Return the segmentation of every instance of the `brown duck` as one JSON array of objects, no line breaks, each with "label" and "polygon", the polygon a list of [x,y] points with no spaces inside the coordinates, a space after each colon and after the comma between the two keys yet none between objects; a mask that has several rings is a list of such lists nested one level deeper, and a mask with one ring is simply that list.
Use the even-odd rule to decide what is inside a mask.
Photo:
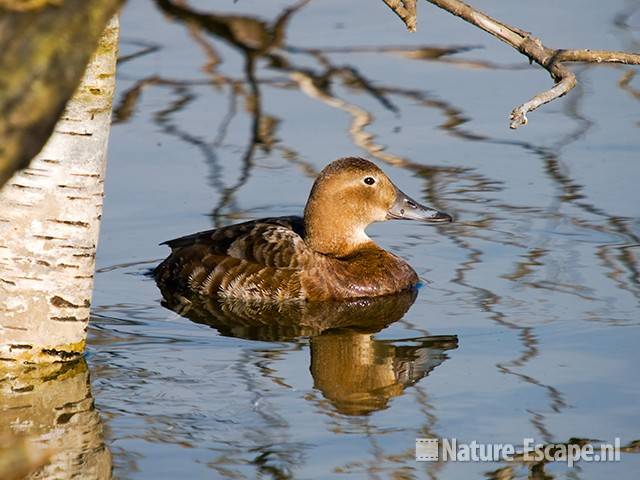
[{"label": "brown duck", "polygon": [[304,211],[304,218],[292,216],[262,219],[202,232],[165,242],[173,251],[155,270],[154,274],[159,285],[190,295],[214,296],[247,300],[285,301],[292,300],[322,301],[386,295],[414,288],[418,282],[418,275],[405,261],[377,246],[365,233],[367,226],[374,222],[392,219],[406,219],[437,223],[453,221],[450,215],[422,205],[401,192],[377,166],[362,158],[343,158],[330,163],[315,181]]}]

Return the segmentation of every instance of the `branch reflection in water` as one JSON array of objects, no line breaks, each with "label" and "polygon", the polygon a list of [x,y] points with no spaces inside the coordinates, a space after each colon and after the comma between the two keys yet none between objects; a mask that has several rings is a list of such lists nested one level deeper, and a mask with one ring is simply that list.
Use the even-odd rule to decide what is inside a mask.
[{"label": "branch reflection in water", "polygon": [[[454,243],[467,252],[469,260],[460,264],[455,283],[476,293],[478,305],[500,325],[517,332],[523,346],[523,353],[512,361],[496,364],[497,369],[548,391],[551,411],[557,412],[567,406],[562,393],[532,376],[516,372],[540,354],[535,328],[509,318],[497,308],[504,300],[501,295],[465,279],[482,263],[484,251],[474,246],[474,239],[514,246],[524,252],[514,263],[513,273],[505,273],[503,278],[520,286],[575,295],[586,300],[596,300],[589,288],[555,279],[553,274],[540,281],[540,268],[553,269],[557,259],[548,258],[550,252],[544,243],[530,248],[525,237],[520,238],[497,230],[496,226],[505,214],[515,214],[544,219],[555,225],[567,221],[596,233],[619,235],[623,242],[618,245],[605,244],[598,247],[598,254],[611,279],[619,287],[638,297],[640,286],[635,258],[629,245],[637,245],[639,240],[629,227],[628,220],[602,211],[588,202],[580,192],[584,188],[569,177],[570,171],[561,159],[561,151],[584,135],[592,123],[578,112],[583,91],[577,90],[565,105],[565,115],[576,122],[576,128],[549,146],[492,137],[462,128],[469,118],[462,110],[426,91],[381,84],[365,77],[354,65],[338,65],[331,55],[381,53],[424,61],[443,62],[463,68],[519,70],[528,68],[526,64],[506,65],[454,57],[474,49],[475,45],[403,47],[376,46],[332,48],[302,48],[287,44],[285,30],[292,18],[307,2],[300,2],[280,15],[270,24],[253,17],[196,12],[188,7],[167,1],[157,1],[164,12],[188,25],[191,32],[205,32],[231,45],[245,56],[245,64],[254,67],[256,58],[264,59],[269,70],[285,74],[287,80],[263,79],[245,69],[245,80],[234,80],[218,71],[221,56],[213,58],[209,50],[209,70],[215,73],[216,84],[250,84],[253,95],[246,98],[247,105],[260,105],[261,99],[257,85],[263,83],[275,88],[294,89],[333,108],[344,111],[352,118],[349,133],[354,143],[372,157],[396,167],[407,169],[424,178],[426,199],[437,208],[454,211],[463,219],[468,216],[474,220],[458,222],[442,232]],[[405,98],[423,107],[437,109],[446,119],[440,127],[456,139],[521,148],[539,158],[552,185],[559,191],[550,207],[521,207],[486,198],[485,192],[500,192],[503,188],[499,181],[486,177],[474,169],[418,163],[393,153],[386,147],[375,142],[375,136],[364,129],[374,123],[375,117],[372,112],[332,92],[338,81],[352,93],[370,96],[385,110],[398,112],[395,99]],[[254,151],[252,147],[262,140],[254,134],[250,139],[241,182],[226,190],[216,210],[215,218],[228,206],[233,195],[247,180],[252,166],[247,163]],[[281,140],[274,142],[278,120],[274,117],[268,137],[270,148],[279,149],[285,158],[304,165],[298,154]],[[531,411],[531,421],[543,438],[549,440],[552,436],[543,425],[544,414]],[[560,211],[560,206],[568,202],[587,214],[582,216]],[[314,62],[318,68],[298,67],[295,61],[301,55]],[[616,27],[629,30],[625,15],[617,16]],[[253,126],[259,123],[261,108],[246,110],[253,115]],[[609,225],[585,220],[588,216],[604,217]],[[313,177],[315,171],[311,165],[306,165],[303,173]],[[619,86],[628,90],[630,79],[628,73]],[[456,205],[451,205],[443,191],[456,196]],[[221,127],[223,133],[229,124],[225,121]]]},{"label": "branch reflection in water", "polygon": [[[168,90],[172,100],[156,110],[153,120],[163,132],[197,148],[210,168],[209,179],[218,199],[212,219],[218,225],[255,214],[240,207],[250,195],[250,175],[283,160],[296,166],[304,176],[313,177],[318,173],[311,155],[300,154],[293,146],[293,136],[286,136],[286,126],[292,121],[286,110],[290,102],[308,98],[335,111],[336,121],[346,115],[348,141],[371,157],[407,171],[423,183],[423,199],[440,209],[454,212],[461,221],[442,230],[450,247],[451,280],[438,282],[437,301],[450,299],[456,312],[469,306],[479,325],[484,321],[514,340],[505,351],[492,352],[494,370],[504,378],[502,385],[517,386],[537,399],[520,415],[543,442],[566,439],[561,419],[572,418],[572,406],[580,402],[570,383],[553,376],[543,367],[554,360],[553,328],[567,311],[577,332],[585,321],[627,326],[638,322],[623,312],[640,294],[637,222],[588,196],[594,192],[576,161],[576,142],[603,125],[580,112],[589,110],[587,91],[576,89],[558,111],[558,131],[547,138],[525,141],[490,133],[472,118],[479,109],[455,106],[455,95],[406,85],[379,73],[375,78],[356,66],[363,56],[380,53],[459,68],[509,71],[530,68],[526,64],[510,65],[459,58],[471,51],[471,44],[448,47],[421,46],[299,47],[287,43],[286,30],[305,1],[265,22],[255,16],[194,11],[181,2],[158,1],[166,16],[181,23],[205,56],[202,76],[178,78],[163,74],[139,79],[123,95],[115,117],[124,123],[135,114],[143,89]],[[403,312],[364,328],[331,320],[343,318],[332,306],[319,311],[262,311],[254,305],[222,305],[211,300],[187,303],[165,297],[166,305],[192,319],[213,326],[225,335],[256,340],[293,342],[292,350],[308,344],[315,390],[305,397],[329,418],[336,432],[356,429],[366,435],[376,456],[370,463],[344,465],[345,472],[365,469],[373,477],[384,465],[400,467],[394,453],[375,436],[383,429],[368,412],[383,409],[410,384],[442,361],[450,344],[422,338],[406,342],[383,342],[372,335]],[[452,155],[436,164],[410,153],[431,148],[412,140],[411,133],[395,136],[382,132],[389,117],[403,114],[402,128],[408,130],[412,121],[428,116],[431,110],[442,116],[428,132],[437,142],[445,132]],[[422,381],[409,390],[419,406],[423,436],[436,436],[440,425],[427,391],[430,383]],[[213,118],[220,123],[204,135],[184,120],[200,102],[213,109],[214,96],[225,102]],[[251,348],[245,360],[261,364],[260,377],[285,384],[290,379],[272,363],[279,354]],[[632,71],[624,67],[619,86],[630,99],[637,98]],[[517,192],[521,178],[500,171],[503,164],[531,176],[531,186]],[[242,69],[225,62],[225,45],[242,56]],[[499,479],[523,475],[511,466],[486,474]],[[229,140],[244,115],[250,128],[242,139]],[[617,28],[630,32],[626,13],[616,19]],[[230,182],[223,174],[238,167],[238,178]],[[566,310],[550,306],[547,300],[569,305]],[[269,442],[275,429],[264,429],[265,444]],[[477,162],[472,151],[481,151],[487,157]],[[399,374],[403,361],[413,375]],[[420,298],[429,307],[440,307],[427,298]],[[247,373],[247,384],[261,392]],[[511,163],[500,163],[508,150]],[[258,452],[261,458],[270,456],[266,448]],[[530,473],[545,473],[540,465]],[[411,452],[402,461],[411,461]]]},{"label": "branch reflection in water", "polygon": [[[286,29],[293,16],[309,2],[302,1],[285,10],[270,24],[255,17],[221,14],[214,12],[200,12],[183,5],[165,0],[157,0],[158,6],[170,17],[185,23],[191,36],[202,50],[208,61],[203,68],[210,80],[189,81],[151,76],[140,80],[124,93],[114,113],[115,122],[124,122],[130,118],[144,88],[158,86],[172,89],[178,99],[169,106],[156,114],[155,120],[167,134],[176,136],[201,150],[211,168],[211,184],[220,194],[220,199],[212,214],[216,225],[233,210],[233,196],[249,181],[257,147],[267,154],[274,149],[285,159],[299,166],[305,175],[313,176],[317,173],[314,167],[302,159],[298,152],[276,137],[280,118],[263,112],[260,84],[287,90],[296,90],[331,107],[344,111],[352,118],[349,132],[355,145],[363,149],[371,157],[392,165],[424,173],[425,166],[386,151],[385,147],[374,142],[375,136],[364,129],[375,121],[375,116],[365,108],[338,97],[332,91],[335,84],[340,83],[351,91],[364,94],[374,99],[387,111],[398,112],[390,97],[403,98],[439,111],[447,118],[441,127],[455,136],[472,140],[485,138],[481,135],[466,131],[460,128],[467,120],[458,109],[424,91],[377,85],[351,65],[337,65],[320,49],[300,48],[288,45],[285,40]],[[223,118],[213,142],[198,137],[178,125],[171,117],[181,111],[195,98],[189,88],[209,84],[218,92],[227,86],[229,93],[229,109]],[[238,180],[231,186],[225,186],[220,183],[222,169],[218,162],[217,149],[221,145],[236,111],[238,96],[244,99],[245,110],[251,117],[250,134],[241,159],[242,168]],[[470,50],[468,46],[446,47],[423,46],[419,47],[389,49],[385,47],[363,49],[356,47],[340,51],[366,54],[372,52],[412,55],[423,60],[443,61],[446,57]],[[238,79],[219,71],[223,59],[211,43],[207,42],[205,33],[223,41],[239,52],[244,57],[244,78]],[[286,75],[279,78],[260,78],[255,71],[258,58],[265,60],[268,70]],[[296,66],[295,56],[306,56],[317,64],[318,69]],[[468,60],[448,59],[466,67]],[[483,68],[494,68],[493,64],[485,64]]]}]

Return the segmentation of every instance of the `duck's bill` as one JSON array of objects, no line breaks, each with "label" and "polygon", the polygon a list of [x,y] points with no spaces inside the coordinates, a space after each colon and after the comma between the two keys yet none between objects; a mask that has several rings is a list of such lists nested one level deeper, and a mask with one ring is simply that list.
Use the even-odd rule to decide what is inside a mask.
[{"label": "duck's bill", "polygon": [[453,221],[452,216],[444,212],[422,205],[405,194],[401,190],[396,190],[396,198],[393,204],[387,213],[387,219],[401,219],[422,221],[428,223],[448,223]]}]

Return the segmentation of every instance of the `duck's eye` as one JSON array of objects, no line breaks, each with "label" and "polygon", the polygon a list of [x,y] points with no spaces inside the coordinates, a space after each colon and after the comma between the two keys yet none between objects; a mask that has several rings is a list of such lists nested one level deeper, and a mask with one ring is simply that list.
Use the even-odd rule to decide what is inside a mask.
[{"label": "duck's eye", "polygon": [[372,177],[367,177],[364,179],[364,183],[368,185],[373,185],[375,183],[375,179]]}]

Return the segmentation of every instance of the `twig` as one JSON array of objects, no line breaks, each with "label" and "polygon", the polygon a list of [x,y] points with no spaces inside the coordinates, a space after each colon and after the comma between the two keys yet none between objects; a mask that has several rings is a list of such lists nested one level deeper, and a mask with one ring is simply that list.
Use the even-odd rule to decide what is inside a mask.
[{"label": "twig", "polygon": [[556,83],[554,87],[536,95],[529,101],[513,109],[510,115],[510,128],[515,129],[527,123],[526,114],[551,101],[564,95],[578,84],[574,73],[564,66],[561,62],[571,62],[640,64],[640,55],[631,53],[609,51],[581,50],[558,50],[545,47],[540,40],[529,33],[501,22],[458,0],[427,0],[431,3],[449,12],[478,27],[519,51],[548,71]]},{"label": "twig", "polygon": [[383,0],[400,18],[405,24],[409,32],[415,32],[417,24],[416,5],[416,0]]},{"label": "twig", "polygon": [[556,56],[555,60],[558,62],[577,62],[600,63],[640,64],[640,55],[637,54],[619,51],[593,50],[588,49],[570,50],[558,49],[556,52]]}]

